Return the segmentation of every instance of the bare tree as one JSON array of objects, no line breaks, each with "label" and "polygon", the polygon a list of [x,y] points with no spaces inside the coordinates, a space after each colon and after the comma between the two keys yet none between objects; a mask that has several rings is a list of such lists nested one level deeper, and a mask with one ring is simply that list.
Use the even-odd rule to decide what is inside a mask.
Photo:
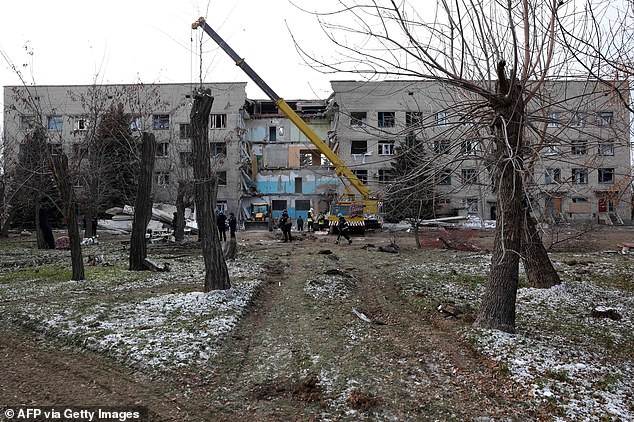
[{"label": "bare tree", "polygon": [[[376,1],[369,3],[343,0],[325,13],[316,13],[326,37],[335,45],[338,56],[325,58],[301,49],[301,40],[296,41],[298,48],[312,66],[326,72],[350,72],[369,80],[391,77],[431,81],[445,86],[445,101],[453,115],[468,117],[467,129],[482,145],[482,161],[496,196],[497,226],[488,285],[476,323],[478,326],[513,332],[515,328],[515,304],[521,258],[550,261],[535,232],[536,224],[525,224],[534,191],[532,164],[543,157],[545,148],[554,140],[553,134],[545,130],[558,107],[571,109],[573,104],[597,102],[601,84],[579,66],[572,67],[572,58],[588,54],[588,46],[574,41],[567,32],[575,33],[577,40],[583,40],[583,30],[599,24],[593,7],[611,2],[577,4],[573,2],[524,0],[520,2],[469,1],[439,2],[434,6],[426,5],[424,11],[410,2]],[[550,80],[574,75],[587,78],[587,86],[563,101],[552,92],[556,84]],[[532,284],[549,286],[559,281],[555,273],[549,272],[553,279]],[[592,45],[596,51],[601,50],[604,39],[593,38]],[[456,146],[465,141],[465,136],[446,137]],[[526,244],[531,250],[522,247],[523,228],[529,231]],[[430,174],[438,170],[428,166],[419,170]],[[543,275],[529,272],[530,277]]]},{"label": "bare tree", "polygon": [[205,267],[205,274],[204,291],[227,289],[231,287],[228,270],[217,231],[215,210],[216,206],[217,178],[211,171],[210,154],[208,135],[209,116],[214,99],[209,88],[195,93],[193,106],[190,114],[192,133],[192,150],[194,157],[194,177],[196,213],[199,235],[202,245]]}]

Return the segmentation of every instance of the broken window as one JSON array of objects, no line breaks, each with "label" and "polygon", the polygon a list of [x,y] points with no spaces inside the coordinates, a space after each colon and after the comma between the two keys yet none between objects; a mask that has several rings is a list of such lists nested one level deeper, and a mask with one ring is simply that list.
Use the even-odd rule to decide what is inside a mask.
[{"label": "broken window", "polygon": [[157,144],[156,155],[156,157],[168,157],[169,155],[169,143],[163,142]]},{"label": "broken window", "polygon": [[599,155],[604,156],[614,156],[614,143],[612,142],[604,142],[599,144],[598,149]]},{"label": "broken window", "polygon": [[587,118],[585,114],[586,113],[582,113],[578,112],[573,114],[573,116],[571,120],[571,126],[576,127],[585,127]]},{"label": "broken window", "polygon": [[351,112],[350,115],[350,125],[353,126],[359,127],[365,125],[367,120],[367,112]]},{"label": "broken window", "polygon": [[422,119],[422,112],[407,111],[405,115],[406,119],[406,127],[419,126],[421,125]]},{"label": "broken window", "polygon": [[218,186],[226,186],[227,184],[227,172],[225,171],[217,171],[216,173],[217,183],[218,181]]},{"label": "broken window", "polygon": [[47,117],[47,129],[50,131],[60,132],[62,129],[63,117],[59,115],[53,115]]},{"label": "broken window", "polygon": [[598,113],[597,125],[600,126],[608,126],[612,124],[613,118],[613,112],[607,111],[602,111]]},{"label": "broken window", "polygon": [[573,168],[572,170],[572,174],[573,184],[587,184],[588,182],[588,170],[584,168]]},{"label": "broken window", "polygon": [[63,149],[61,144],[57,143],[50,143],[49,145],[48,143],[49,150],[52,156],[53,155],[60,155],[63,153]]},{"label": "broken window", "polygon": [[599,168],[598,171],[598,183],[601,184],[613,184],[615,180],[615,177],[614,168]]},{"label": "broken window", "polygon": [[33,128],[35,124],[35,117],[30,115],[23,115],[25,116],[20,116],[20,129],[24,131],[27,131]]},{"label": "broken window", "polygon": [[554,113],[549,113],[547,117],[548,120],[547,127],[551,128],[558,127],[559,127],[559,120],[561,116],[561,113],[557,112],[552,112]]},{"label": "broken window", "polygon": [[167,171],[158,171],[154,173],[155,177],[155,182],[156,186],[162,187],[164,188],[169,186],[170,182],[170,173]]},{"label": "broken window", "polygon": [[189,167],[193,165],[193,157],[192,152],[189,151],[179,152],[180,162],[180,166],[183,167]]},{"label": "broken window", "polygon": [[310,150],[300,150],[300,167],[315,166],[321,166],[321,155],[318,151]]},{"label": "broken window", "polygon": [[295,200],[295,210],[298,211],[306,211],[310,210],[311,206],[311,201],[309,200],[302,200],[299,199]]},{"label": "broken window", "polygon": [[462,154],[472,156],[477,154],[478,146],[478,140],[476,139],[468,139],[462,142]]},{"label": "broken window", "polygon": [[547,168],[544,174],[544,183],[549,184],[562,181],[561,180],[561,170],[558,168]]},{"label": "broken window", "polygon": [[544,146],[544,153],[547,155],[553,155],[560,154],[561,152],[561,141],[558,139],[552,139],[547,142]]},{"label": "broken window", "polygon": [[73,128],[74,131],[86,131],[88,128],[88,121],[87,119],[82,117],[77,117],[79,118],[75,118]]},{"label": "broken window", "polygon": [[190,123],[181,123],[179,126],[180,139],[187,139],[191,138],[191,127]]},{"label": "broken window", "polygon": [[287,209],[287,201],[285,200],[272,200],[271,206],[273,211],[282,211]]},{"label": "broken window", "polygon": [[361,182],[365,184],[367,183],[368,175],[368,171],[364,169],[356,169],[358,170],[353,170],[353,172]]},{"label": "broken window", "polygon": [[277,128],[274,126],[270,127],[269,128],[269,142],[276,142],[277,138]]},{"label": "broken window", "polygon": [[155,114],[157,115],[153,115],[153,129],[156,130],[165,130],[169,129],[169,114]]},{"label": "broken window", "polygon": [[587,140],[576,140],[572,142],[571,151],[572,155],[586,155],[587,153]]},{"label": "broken window", "polygon": [[439,185],[451,185],[451,177],[452,171],[449,169],[444,169],[439,172],[438,173],[436,177],[437,182],[435,182]]},{"label": "broken window", "polygon": [[142,118],[139,116],[131,116],[130,124],[129,126],[131,131],[138,131],[142,130],[143,126],[142,125]]},{"label": "broken window", "polygon": [[378,154],[381,155],[394,155],[395,147],[395,142],[393,141],[379,141],[378,146]]},{"label": "broken window", "polygon": [[443,139],[441,140],[434,140],[433,147],[435,153],[440,154],[448,154],[450,149],[450,141],[448,140]]},{"label": "broken window", "polygon": [[468,169],[463,169],[461,170],[462,178],[462,183],[465,184],[472,184],[477,183],[478,180],[477,173],[476,169],[472,168],[466,168]]},{"label": "broken window", "polygon": [[367,141],[351,141],[351,149],[350,153],[353,155],[358,154],[363,154],[367,153]]},{"label": "broken window", "polygon": [[378,112],[378,127],[384,128],[389,127],[394,127],[395,125],[395,112]]},{"label": "broken window", "polygon": [[448,125],[449,121],[448,119],[447,112],[443,111],[441,111],[436,113],[436,125],[441,126],[443,126]]},{"label": "broken window", "polygon": [[213,129],[217,129],[226,128],[227,126],[227,115],[225,114],[211,114],[210,117],[210,128]]},{"label": "broken window", "polygon": [[210,153],[212,157],[220,155],[226,155],[226,143],[222,142],[210,142]]},{"label": "broken window", "polygon": [[378,172],[378,180],[381,182],[385,182],[389,181],[393,179],[393,174],[391,169],[379,169]]}]

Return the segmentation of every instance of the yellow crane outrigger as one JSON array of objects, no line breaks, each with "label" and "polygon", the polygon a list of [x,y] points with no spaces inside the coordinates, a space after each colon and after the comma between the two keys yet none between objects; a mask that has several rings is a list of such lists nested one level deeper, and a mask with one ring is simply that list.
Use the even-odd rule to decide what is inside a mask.
[{"label": "yellow crane outrigger", "polygon": [[[363,228],[367,227],[381,227],[381,220],[379,214],[379,201],[373,196],[368,188],[350,169],[345,163],[297,114],[278,94],[263,81],[260,77],[206,22],[205,17],[201,17],[192,24],[192,29],[202,28],[230,57],[264,92],[275,104],[279,109],[317,148],[334,166],[335,174],[343,181],[347,181],[344,185],[346,192],[345,196],[336,204],[331,207],[329,221],[336,221],[338,212],[343,213],[352,226],[360,222]],[[358,192],[360,199],[351,191],[349,184]]]}]

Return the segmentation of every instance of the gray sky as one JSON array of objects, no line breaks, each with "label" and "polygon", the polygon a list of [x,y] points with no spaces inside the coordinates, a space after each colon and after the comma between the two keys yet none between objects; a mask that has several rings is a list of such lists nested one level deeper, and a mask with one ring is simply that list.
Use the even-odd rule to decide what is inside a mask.
[{"label": "gray sky", "polygon": [[[316,50],[320,47],[315,41],[323,38],[314,17],[297,10],[288,0],[113,0],[102,2],[71,0],[19,0],[3,1],[0,11],[0,48],[20,70],[29,83],[58,85],[63,84],[92,84],[96,79],[98,83],[176,83],[197,82],[199,78],[198,40],[203,36],[203,78],[205,82],[249,81],[246,94],[253,99],[266,97],[232,61],[202,30],[191,31],[191,23],[201,16],[207,16],[207,21],[261,76],[278,94],[288,99],[326,98],[330,92],[329,81],[333,76],[319,74],[303,64],[294,47],[287,25],[300,40],[313,42],[307,47]],[[2,58],[0,62],[0,85],[20,85],[20,80]]]}]

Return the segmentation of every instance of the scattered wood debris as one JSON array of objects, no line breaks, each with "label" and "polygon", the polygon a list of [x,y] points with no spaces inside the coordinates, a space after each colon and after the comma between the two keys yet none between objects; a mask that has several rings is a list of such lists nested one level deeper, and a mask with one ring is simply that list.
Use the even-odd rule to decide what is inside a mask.
[{"label": "scattered wood debris", "polygon": [[447,317],[452,317],[457,318],[462,314],[465,312],[453,304],[447,303],[442,303],[438,306],[437,310],[441,313],[445,315]]},{"label": "scattered wood debris", "polygon": [[365,322],[377,325],[386,325],[385,323],[380,321],[374,320],[369,317],[366,315],[365,311],[358,310],[354,307],[353,306],[352,310],[355,315],[360,319]]},{"label": "scattered wood debris", "polygon": [[389,253],[398,253],[399,251],[399,246],[394,243],[390,243],[390,244],[384,246],[380,246],[378,249],[379,251]]},{"label": "scattered wood debris", "polygon": [[591,313],[592,317],[597,318],[608,318],[617,321],[621,320],[622,316],[620,314],[616,309],[602,306],[597,306],[592,309]]},{"label": "scattered wood debris", "polygon": [[170,264],[168,263],[162,264],[162,265],[150,259],[146,258],[145,258],[143,262],[146,267],[150,270],[154,272],[169,272],[170,270]]}]

